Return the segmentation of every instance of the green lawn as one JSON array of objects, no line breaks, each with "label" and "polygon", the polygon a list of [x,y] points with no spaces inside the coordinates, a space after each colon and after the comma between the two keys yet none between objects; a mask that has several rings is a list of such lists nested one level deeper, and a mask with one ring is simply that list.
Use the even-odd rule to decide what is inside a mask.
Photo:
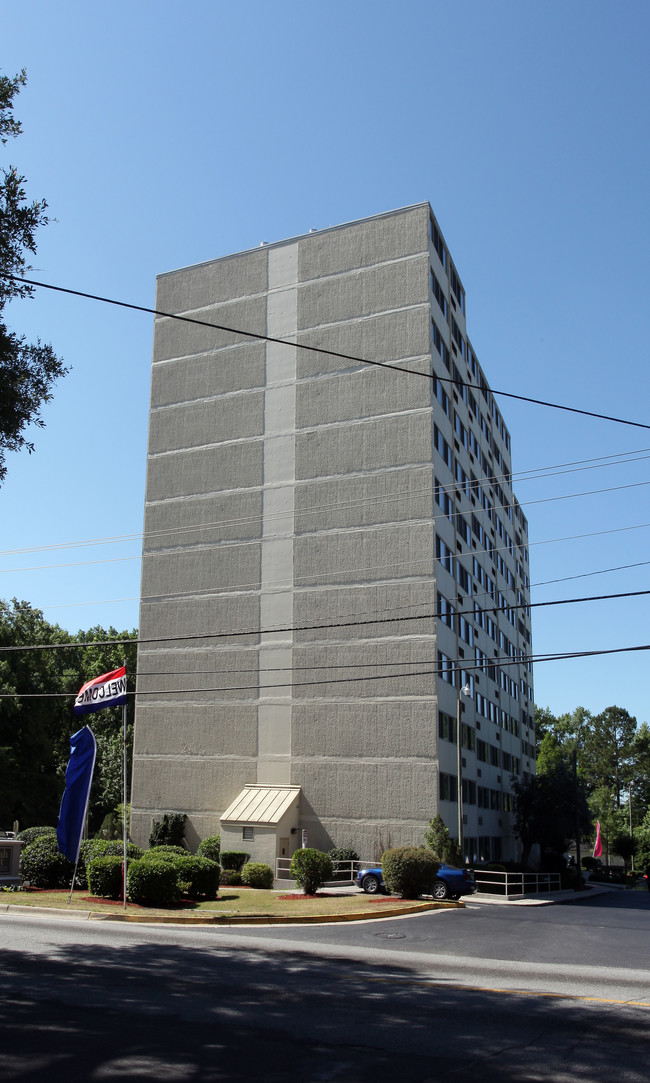
[{"label": "green lawn", "polygon": [[[347,894],[329,893],[324,889],[314,897],[294,896],[283,898],[284,892],[223,886],[217,900],[196,902],[187,901],[172,909],[151,908],[128,903],[126,913],[130,919],[162,917],[188,921],[222,917],[226,920],[246,918],[276,921],[307,917],[317,919],[346,915],[371,917],[390,912],[393,908],[408,909],[441,907],[455,904],[436,904],[402,900],[388,896],[371,897],[353,889]],[[34,906],[75,910],[92,911],[107,916],[124,917],[123,903],[90,896],[87,890],[75,890],[68,904],[69,890],[31,890],[18,892],[0,891],[0,909],[7,905]]]}]

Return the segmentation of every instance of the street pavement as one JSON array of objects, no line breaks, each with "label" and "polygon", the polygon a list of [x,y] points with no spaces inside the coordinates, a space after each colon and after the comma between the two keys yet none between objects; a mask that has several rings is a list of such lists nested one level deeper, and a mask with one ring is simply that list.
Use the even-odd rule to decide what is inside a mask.
[{"label": "street pavement", "polygon": [[240,929],[204,927],[145,926],[67,921],[15,912],[0,914],[0,1018],[3,1028],[2,1077],[3,1081],[114,1080],[312,1080],[489,1081],[647,1080],[650,1061],[650,898],[626,891],[548,907],[494,906],[472,901],[467,908],[432,912],[412,917],[329,926]]}]

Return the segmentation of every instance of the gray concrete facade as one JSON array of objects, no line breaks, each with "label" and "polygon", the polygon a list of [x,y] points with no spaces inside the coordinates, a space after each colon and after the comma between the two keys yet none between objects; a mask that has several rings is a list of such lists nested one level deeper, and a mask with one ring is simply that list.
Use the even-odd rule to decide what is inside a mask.
[{"label": "gray concrete facade", "polygon": [[[155,321],[145,515],[132,805],[133,836],[145,842],[153,821],[166,811],[187,812],[189,845],[219,830],[220,816],[246,784],[301,786],[300,824],[315,847],[352,846],[365,858],[377,858],[384,846],[421,842],[427,821],[439,810],[454,836],[457,832],[455,715],[460,684],[471,684],[463,731],[464,831],[469,856],[512,857],[511,776],[534,771],[530,626],[526,521],[511,491],[509,435],[466,334],[464,292],[428,202],[159,276],[156,309],[237,330],[233,331],[159,317]],[[283,341],[255,340],[242,331]],[[347,356],[307,351],[305,345]]]}]

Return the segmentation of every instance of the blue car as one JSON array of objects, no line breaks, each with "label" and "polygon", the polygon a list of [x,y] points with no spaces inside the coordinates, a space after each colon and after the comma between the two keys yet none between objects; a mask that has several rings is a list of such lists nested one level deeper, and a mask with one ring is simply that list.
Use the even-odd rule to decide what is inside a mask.
[{"label": "blue car", "polygon": [[[472,894],[478,890],[472,872],[467,869],[460,869],[441,863],[437,874],[432,893],[436,900],[458,900],[461,895]],[[375,894],[385,890],[381,867],[367,867],[359,870],[355,879],[355,884],[365,892],[369,894]]]}]

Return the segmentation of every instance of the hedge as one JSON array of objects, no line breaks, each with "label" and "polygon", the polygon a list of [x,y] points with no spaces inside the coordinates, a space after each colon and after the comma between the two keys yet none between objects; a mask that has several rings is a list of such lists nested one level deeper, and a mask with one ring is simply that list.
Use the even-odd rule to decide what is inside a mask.
[{"label": "hedge", "polygon": [[29,845],[37,839],[46,835],[56,835],[56,828],[49,826],[47,827],[33,827],[25,829],[17,834],[17,838],[22,841],[27,845]]},{"label": "hedge", "polygon": [[218,834],[209,836],[202,840],[198,848],[197,855],[218,862],[220,861],[221,836]]},{"label": "hedge", "polygon": [[439,867],[439,863],[429,849],[404,846],[391,849],[384,852],[382,856],[382,870],[384,880],[389,891],[403,898],[414,899],[424,894],[431,894]]},{"label": "hedge", "polygon": [[143,858],[129,863],[127,874],[127,895],[132,902],[151,906],[164,907],[172,906],[178,903],[181,893],[178,883],[177,872],[172,862],[159,858],[152,858],[148,859]]},{"label": "hedge", "polygon": [[47,888],[70,887],[74,871],[74,865],[58,850],[56,834],[48,834],[38,838],[23,849],[20,858],[20,875],[34,887]]},{"label": "hedge", "polygon": [[220,878],[220,886],[240,886],[242,883],[242,877],[239,871],[228,869],[224,869],[222,866]]},{"label": "hedge", "polygon": [[150,847],[154,847],[165,844],[181,846],[184,835],[184,826],[188,815],[179,813],[165,813],[161,821],[155,821],[149,838],[149,843]]},{"label": "hedge", "polygon": [[182,893],[194,899],[201,897],[212,899],[217,897],[220,879],[221,869],[218,863],[202,857],[189,855],[175,857],[175,864],[178,886]]},{"label": "hedge", "polygon": [[221,853],[220,858],[220,863],[223,869],[234,870],[240,872],[244,864],[249,861],[250,854],[244,852],[232,851],[226,851]]},{"label": "hedge", "polygon": [[121,898],[123,891],[123,858],[115,855],[96,856],[88,862],[86,872],[88,885],[91,895],[116,899]]},{"label": "hedge", "polygon": [[241,879],[243,884],[252,888],[270,889],[273,885],[274,879],[273,869],[268,864],[255,862],[248,862],[243,867],[241,873]]}]

